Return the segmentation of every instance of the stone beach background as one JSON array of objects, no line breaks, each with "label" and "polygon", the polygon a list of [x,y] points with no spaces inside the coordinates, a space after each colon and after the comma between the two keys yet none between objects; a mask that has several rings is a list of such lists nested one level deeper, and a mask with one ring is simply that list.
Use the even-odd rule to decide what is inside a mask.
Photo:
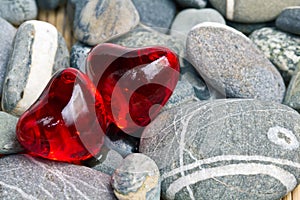
[{"label": "stone beach background", "polygon": [[[16,0],[16,4],[27,5],[29,10],[24,9],[23,21],[6,16],[9,1],[0,2],[0,16],[7,20],[0,19],[0,51],[0,82],[4,83],[4,94],[1,85],[2,107],[8,114],[0,111],[0,199],[143,199],[147,194],[147,199],[267,199],[300,200],[300,158],[299,154],[300,128],[300,95],[299,91],[300,69],[300,6],[300,0],[259,0],[255,1],[231,0],[152,0],[109,0],[75,1],[49,1],[37,0],[38,4],[31,7],[30,0]],[[62,68],[73,67],[85,71],[84,64],[86,56],[93,45],[103,42],[110,42],[130,47],[156,45],[166,46],[179,54],[181,65],[181,78],[171,98],[158,117],[144,131],[140,146],[140,153],[135,154],[138,140],[125,136],[113,136],[105,138],[105,145],[98,160],[90,160],[83,164],[88,167],[50,161],[21,155],[11,155],[23,150],[14,139],[14,129],[19,115],[34,101],[25,95],[27,87],[21,85],[30,73],[26,67],[35,57],[38,48],[29,53],[22,49],[38,47],[39,40],[25,43],[23,38],[29,38],[33,30],[42,35],[48,34],[49,43],[40,43],[40,49],[44,45],[52,47],[51,39],[55,42],[54,49],[46,53],[48,62],[35,61],[45,65],[45,82],[35,87],[43,88],[55,70]],[[49,26],[30,21],[30,19],[45,21],[55,26],[57,30]],[[196,177],[200,179],[199,184],[185,184]],[[91,24],[99,26],[107,26],[107,30],[99,30]],[[263,101],[249,100],[240,100],[236,98],[255,98]],[[97,16],[102,18],[93,17],[93,13],[98,7]],[[204,129],[204,134],[192,134]],[[7,72],[3,72],[6,65],[10,66]],[[20,38],[12,42],[15,34]],[[215,86],[219,91],[212,89],[210,85]],[[25,65],[24,69],[19,69],[19,65]],[[123,141],[113,137],[124,137]],[[7,21],[14,24],[15,30]],[[254,172],[249,175],[245,170]],[[236,171],[241,174],[234,177]],[[197,23],[202,25],[193,28]],[[225,97],[230,99],[219,100]],[[162,183],[157,180],[164,179]],[[235,135],[231,133],[243,133]]]}]

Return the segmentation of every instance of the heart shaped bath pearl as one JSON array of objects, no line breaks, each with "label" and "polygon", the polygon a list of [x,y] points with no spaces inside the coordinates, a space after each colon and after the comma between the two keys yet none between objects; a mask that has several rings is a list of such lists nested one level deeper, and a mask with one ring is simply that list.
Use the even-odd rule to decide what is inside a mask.
[{"label": "heart shaped bath pearl", "polygon": [[69,68],[62,71],[57,72],[52,78],[39,98],[20,118],[17,124],[17,137],[19,141],[31,154],[40,156],[49,159],[70,162],[75,162],[87,159],[97,154],[100,150],[103,143],[106,126],[106,120],[103,101],[102,98],[89,78],[76,69]]},{"label": "heart shaped bath pearl", "polygon": [[114,44],[104,43],[93,48],[89,54],[87,60],[87,73],[90,78],[97,87],[102,96],[107,114],[108,123],[114,123],[123,131],[127,133],[132,134],[149,124],[154,117],[158,114],[161,108],[167,101],[171,95],[177,83],[179,76],[179,62],[176,54],[167,48],[158,46],[135,49],[127,48]]}]

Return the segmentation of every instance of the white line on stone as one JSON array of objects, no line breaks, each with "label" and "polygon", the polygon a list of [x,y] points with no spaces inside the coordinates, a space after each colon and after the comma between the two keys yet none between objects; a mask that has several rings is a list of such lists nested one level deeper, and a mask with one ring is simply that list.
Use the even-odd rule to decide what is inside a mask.
[{"label": "white line on stone", "polygon": [[0,185],[2,185],[4,187],[14,190],[19,193],[22,197],[22,199],[35,200],[39,200],[33,196],[29,194],[28,194],[21,189],[21,188],[7,184],[1,181],[0,180]]},{"label": "white line on stone", "polygon": [[216,177],[228,176],[239,175],[252,175],[261,174],[268,175],[278,180],[285,186],[287,191],[291,191],[297,185],[297,181],[294,175],[285,170],[273,165],[268,165],[252,163],[246,164],[235,164],[224,166],[212,168],[205,169],[188,175],[180,178],[170,184],[166,192],[167,199],[175,199],[175,195],[186,186],[194,184],[200,181],[202,181]]},{"label": "white line on stone", "polygon": [[171,176],[173,176],[181,172],[181,171],[185,171],[193,169],[200,166],[204,164],[211,164],[216,162],[227,161],[243,161],[250,162],[254,161],[269,162],[276,164],[288,166],[298,168],[300,169],[300,164],[289,160],[273,158],[269,157],[261,156],[251,156],[231,155],[225,155],[223,156],[218,156],[205,159],[199,160],[195,162],[172,170],[166,173],[161,176],[163,180]]},{"label": "white line on stone", "polygon": [[234,16],[234,10],[235,0],[227,0],[226,3],[226,18],[230,20],[233,20]]},{"label": "white line on stone", "polygon": [[32,50],[30,71],[28,77],[28,81],[25,87],[23,97],[18,103],[16,107],[16,112],[20,114],[25,110],[30,107],[33,102],[38,98],[50,79],[52,75],[53,65],[54,65],[58,42],[58,33],[55,27],[49,23],[33,20],[24,23],[32,24],[34,28],[34,40],[32,46]]}]

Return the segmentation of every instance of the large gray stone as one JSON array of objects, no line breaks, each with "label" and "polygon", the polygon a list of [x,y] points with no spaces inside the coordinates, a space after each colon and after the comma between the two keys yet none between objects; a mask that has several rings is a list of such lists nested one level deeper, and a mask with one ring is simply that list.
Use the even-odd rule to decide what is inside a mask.
[{"label": "large gray stone", "polygon": [[294,75],[298,70],[297,65],[300,61],[300,36],[298,36],[283,32],[274,28],[263,28],[253,32],[249,37],[258,47],[265,55],[278,69],[281,73],[286,82],[290,81],[292,75]]},{"label": "large gray stone", "polygon": [[203,22],[215,22],[223,24],[225,24],[225,21],[222,15],[217,11],[213,9],[209,8],[205,9],[187,9],[183,10],[176,15],[176,17],[173,22],[171,29],[171,35],[180,35],[182,34],[186,36],[188,33],[194,26]]},{"label": "large gray stone", "polygon": [[37,17],[38,11],[37,7],[36,2],[35,0],[0,0],[0,16],[8,21],[13,24],[18,25],[22,23],[27,20],[35,19]]},{"label": "large gray stone", "polygon": [[136,199],[136,200],[140,199],[147,200],[160,200],[160,175],[159,170],[157,166],[153,160],[148,157],[144,155],[139,153],[135,153],[130,155],[126,157],[122,163],[116,170],[112,176],[112,186],[114,190],[115,195],[117,196],[119,200],[132,200]]},{"label": "large gray stone", "polygon": [[216,199],[229,200],[233,199],[246,200],[252,199],[263,200],[279,199],[296,187],[300,179],[300,161],[299,152],[300,130],[300,115],[294,110],[281,104],[255,100],[228,99],[224,100],[206,101],[183,105],[160,114],[143,132],[140,147],[140,152],[146,154],[155,161],[161,171],[162,189],[162,197],[167,200],[176,199]]},{"label": "large gray stone", "polygon": [[187,41],[187,55],[189,60],[208,84],[212,86],[218,91],[224,94],[228,97],[237,98],[254,98],[262,100],[282,102],[285,91],[285,86],[281,75],[268,59],[263,54],[246,36],[232,28],[222,24],[206,22],[198,25],[192,29],[189,33]]},{"label": "large gray stone", "polygon": [[0,198],[4,200],[13,199],[43,199],[47,200],[54,199],[95,199],[116,200],[110,185],[110,176],[89,168],[81,166],[38,159],[29,156],[19,155],[14,156],[9,156],[0,158]]},{"label": "large gray stone", "polygon": [[298,0],[250,0],[209,0],[212,5],[218,10],[228,19],[236,22],[249,23],[254,23],[271,21],[275,19],[281,12],[283,10],[287,7],[294,6],[300,6],[300,1]]},{"label": "large gray stone", "polygon": [[228,21],[226,21],[226,24],[243,33],[246,35],[248,35],[252,33],[253,31],[266,27],[274,27],[275,25],[275,23],[273,21],[271,22],[253,23],[243,23]]},{"label": "large gray stone", "polygon": [[3,85],[5,74],[6,74],[8,61],[11,54],[13,44],[13,40],[16,32],[16,29],[9,23],[5,20],[0,17],[0,28],[1,26],[0,33],[0,78],[0,96],[1,98]]},{"label": "large gray stone", "polygon": [[0,111],[0,154],[10,154],[17,153],[23,150],[24,150],[17,140],[16,135],[16,127],[18,120],[18,118],[14,116],[8,114],[4,112]]},{"label": "large gray stone", "polygon": [[289,7],[291,8],[287,8],[284,10],[282,12],[278,17],[276,20],[276,27],[284,31],[295,34],[300,35],[300,7]]},{"label": "large gray stone", "polygon": [[138,13],[131,0],[86,0],[78,1],[74,0],[72,1],[75,5],[75,14],[73,26],[74,32],[74,36],[80,41],[86,44],[91,45],[95,45],[106,41],[112,38],[126,33],[135,27],[139,22],[139,17]]},{"label": "large gray stone", "polygon": [[16,115],[20,115],[34,103],[44,89],[51,77],[53,73],[60,69],[69,67],[69,53],[67,47],[63,38],[54,26],[46,22],[32,20],[24,23],[18,28],[14,41],[12,54],[9,60],[7,71],[3,86],[2,105],[2,109],[7,112]]},{"label": "large gray stone", "polygon": [[173,0],[153,0],[149,1],[141,0],[132,0],[139,13],[141,22],[142,23],[152,28],[161,32],[166,33],[168,32],[174,17],[175,17],[176,11],[176,6]]}]

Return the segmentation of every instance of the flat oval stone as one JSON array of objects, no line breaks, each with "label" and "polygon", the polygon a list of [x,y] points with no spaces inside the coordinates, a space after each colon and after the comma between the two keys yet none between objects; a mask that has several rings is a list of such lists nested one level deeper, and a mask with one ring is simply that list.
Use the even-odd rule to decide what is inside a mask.
[{"label": "flat oval stone", "polygon": [[194,26],[203,22],[215,22],[223,24],[225,24],[225,20],[221,14],[217,11],[214,9],[209,8],[205,9],[185,9],[178,13],[175,18],[172,24],[171,31],[171,35],[176,35],[180,34],[187,35],[188,33]]},{"label": "flat oval stone", "polygon": [[300,131],[300,115],[294,110],[281,104],[256,100],[230,99],[206,101],[178,106],[160,114],[143,132],[140,147],[140,152],[147,155],[154,160],[160,169],[162,184],[162,197],[167,200],[176,199],[222,199],[226,200],[233,199],[257,199],[261,200],[270,199],[279,199],[296,187],[299,181],[300,163],[299,151]]},{"label": "flat oval stone", "polygon": [[295,35],[283,32],[275,28],[271,28],[265,27],[267,28],[262,28],[253,32],[249,37],[258,47],[265,55],[278,69],[281,73],[285,81],[289,82],[291,78],[298,70],[297,65],[300,61],[300,36]]},{"label": "flat oval stone", "polygon": [[187,53],[188,59],[205,80],[218,91],[229,97],[236,98],[254,98],[262,100],[282,102],[285,91],[285,86],[281,75],[268,59],[263,54],[246,36],[232,28],[222,24],[209,22],[205,22],[194,27],[189,33],[187,41]]},{"label": "flat oval stone", "polygon": [[257,0],[251,0],[253,1],[245,0],[209,0],[213,7],[220,11],[227,19],[232,21],[246,23],[254,23],[271,21],[275,19],[281,12],[283,10],[287,7],[294,6],[299,6],[300,4],[299,0],[263,0],[265,1]]},{"label": "flat oval stone", "polygon": [[0,185],[1,189],[0,198],[3,199],[47,199],[51,200],[58,199],[95,199],[116,200],[110,185],[110,176],[89,168],[82,166],[44,160],[22,155],[10,155],[12,156],[7,156],[0,159]]},{"label": "flat oval stone", "polygon": [[5,19],[11,23],[15,25],[19,25],[24,22],[28,20],[31,20],[36,18],[38,13],[37,5],[35,0],[17,0],[11,1],[3,0],[1,1],[0,12],[0,17],[4,18]]},{"label": "flat oval stone", "polygon": [[24,150],[17,140],[16,133],[15,128],[16,130],[16,126],[18,119],[17,117],[11,115],[4,112],[0,111],[0,154],[9,154],[18,153]]},{"label": "flat oval stone", "polygon": [[95,45],[106,41],[118,35],[121,35],[126,33],[135,27],[139,22],[139,17],[138,13],[131,0],[84,0],[80,1],[72,0],[75,4],[74,31],[74,36],[80,41],[86,44],[91,45]]},{"label": "flat oval stone", "polygon": [[300,8],[299,6],[297,7],[290,7],[283,10],[276,20],[276,27],[284,31],[295,34],[300,35]]},{"label": "flat oval stone", "polygon": [[13,44],[13,40],[16,32],[16,28],[15,28],[9,23],[7,21],[0,17],[0,28],[1,26],[0,33],[0,78],[0,96],[1,98],[3,85],[5,74],[6,74],[8,61],[10,57],[12,49]]},{"label": "flat oval stone", "polygon": [[3,86],[2,105],[2,109],[7,112],[16,115],[20,115],[34,103],[44,89],[51,77],[53,73],[60,69],[69,67],[69,53],[67,47],[63,38],[54,26],[45,22],[32,20],[24,23],[18,28],[14,41],[14,44],[12,54],[9,60],[7,71]]},{"label": "flat oval stone", "polygon": [[112,176],[112,180],[111,183],[114,190],[114,194],[116,195],[119,200],[130,200],[135,199],[156,200],[160,200],[160,177],[159,170],[157,166],[153,160],[148,157],[144,155],[139,153],[134,153],[136,154],[131,154],[124,159],[121,165],[117,168]]},{"label": "flat oval stone", "polygon": [[132,0],[132,1],[139,13],[141,22],[142,23],[158,31],[163,33],[167,33],[168,32],[176,13],[176,5],[173,0],[153,0],[149,1],[141,0]]}]

